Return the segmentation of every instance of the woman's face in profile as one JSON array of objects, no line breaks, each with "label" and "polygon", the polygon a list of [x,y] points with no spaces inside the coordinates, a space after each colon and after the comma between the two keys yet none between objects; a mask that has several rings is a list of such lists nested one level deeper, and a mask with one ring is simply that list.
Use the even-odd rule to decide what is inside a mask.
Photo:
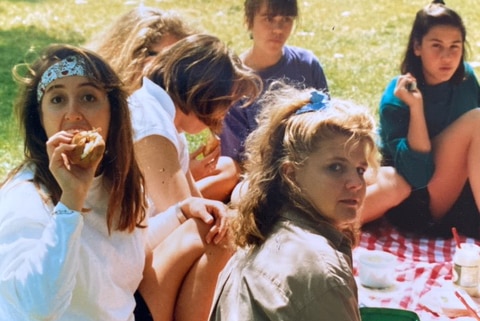
[{"label": "woman's face in profile", "polygon": [[304,197],[311,202],[321,215],[338,224],[349,222],[355,219],[358,211],[362,204],[365,196],[366,188],[364,174],[368,166],[366,148],[366,143],[359,143],[354,146],[352,142],[348,142],[348,137],[343,135],[338,135],[335,137],[321,142],[316,150],[312,152],[302,167],[294,169],[294,179],[304,194]]},{"label": "woman's face in profile", "polygon": [[145,74],[146,69],[147,70],[154,58],[158,56],[158,54],[167,49],[180,40],[180,39],[174,36],[169,34],[165,34],[160,40],[150,47],[148,49],[148,56],[144,61],[143,70]]}]

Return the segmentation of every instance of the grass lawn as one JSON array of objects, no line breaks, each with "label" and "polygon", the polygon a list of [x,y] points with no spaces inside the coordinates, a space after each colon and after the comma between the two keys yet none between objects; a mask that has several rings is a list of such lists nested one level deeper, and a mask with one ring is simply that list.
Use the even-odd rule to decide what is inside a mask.
[{"label": "grass lawn", "polygon": [[[156,0],[147,1],[101,0],[1,0],[0,5],[0,111],[0,182],[8,170],[21,158],[22,151],[11,112],[16,88],[11,76],[11,70],[14,65],[30,59],[29,49],[39,49],[50,43],[60,42],[82,45],[119,15],[140,4],[167,9],[177,9],[194,25],[205,31],[218,36],[239,53],[249,47],[250,41],[243,24],[243,0]],[[408,34],[416,11],[429,2],[420,0],[355,1],[350,0],[299,0],[301,18],[288,44],[310,48],[320,59],[327,75],[332,96],[350,99],[367,106],[376,111],[381,94],[388,81],[397,74],[400,58],[405,48]],[[480,59],[480,6],[477,0],[446,0],[447,4],[462,15],[468,31],[467,39],[470,44],[469,60],[475,67]]]}]

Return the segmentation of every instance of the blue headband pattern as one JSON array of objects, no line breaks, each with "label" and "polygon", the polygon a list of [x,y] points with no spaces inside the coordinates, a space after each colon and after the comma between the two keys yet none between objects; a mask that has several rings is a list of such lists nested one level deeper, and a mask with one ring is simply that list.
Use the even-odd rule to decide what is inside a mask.
[{"label": "blue headband pattern", "polygon": [[57,62],[48,68],[43,74],[39,83],[37,87],[37,102],[41,103],[40,102],[43,96],[48,85],[57,79],[72,76],[84,76],[90,78],[95,78],[93,74],[87,68],[86,60],[82,57],[77,55],[71,55]]},{"label": "blue headband pattern", "polygon": [[328,107],[329,103],[329,98],[325,93],[318,91],[313,91],[311,94],[310,103],[307,104],[298,109],[295,113],[295,115],[299,115],[305,113],[314,111],[318,111]]}]

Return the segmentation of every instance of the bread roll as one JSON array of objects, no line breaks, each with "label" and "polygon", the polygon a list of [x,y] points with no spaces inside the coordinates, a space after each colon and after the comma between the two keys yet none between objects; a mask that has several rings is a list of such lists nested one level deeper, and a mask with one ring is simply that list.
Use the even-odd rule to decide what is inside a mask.
[{"label": "bread roll", "polygon": [[68,156],[71,164],[79,166],[83,168],[88,168],[96,164],[98,160],[102,158],[105,150],[105,143],[102,137],[97,130],[92,130],[88,131],[81,131],[75,134],[72,140],[72,144],[76,144],[76,147],[70,152]]},{"label": "bread roll", "polygon": [[207,141],[203,150],[203,154],[204,156],[208,155],[213,152],[216,147],[220,144],[220,140],[216,134],[211,133],[208,137]]}]

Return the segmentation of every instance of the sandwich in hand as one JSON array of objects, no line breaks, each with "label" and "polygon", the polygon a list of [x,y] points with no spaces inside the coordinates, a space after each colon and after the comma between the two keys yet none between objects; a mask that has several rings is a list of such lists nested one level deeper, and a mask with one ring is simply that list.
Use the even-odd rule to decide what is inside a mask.
[{"label": "sandwich in hand", "polygon": [[91,167],[96,164],[98,160],[102,158],[105,150],[105,143],[102,137],[97,130],[90,130],[88,131],[83,131],[77,132],[74,136],[72,140],[72,144],[76,144],[76,146],[68,155],[71,164],[79,166],[83,168],[87,168]]},{"label": "sandwich in hand", "polygon": [[208,137],[207,141],[205,144],[203,151],[203,155],[206,156],[213,152],[217,147],[220,143],[220,140],[217,135],[216,135],[212,132],[211,132]]}]

